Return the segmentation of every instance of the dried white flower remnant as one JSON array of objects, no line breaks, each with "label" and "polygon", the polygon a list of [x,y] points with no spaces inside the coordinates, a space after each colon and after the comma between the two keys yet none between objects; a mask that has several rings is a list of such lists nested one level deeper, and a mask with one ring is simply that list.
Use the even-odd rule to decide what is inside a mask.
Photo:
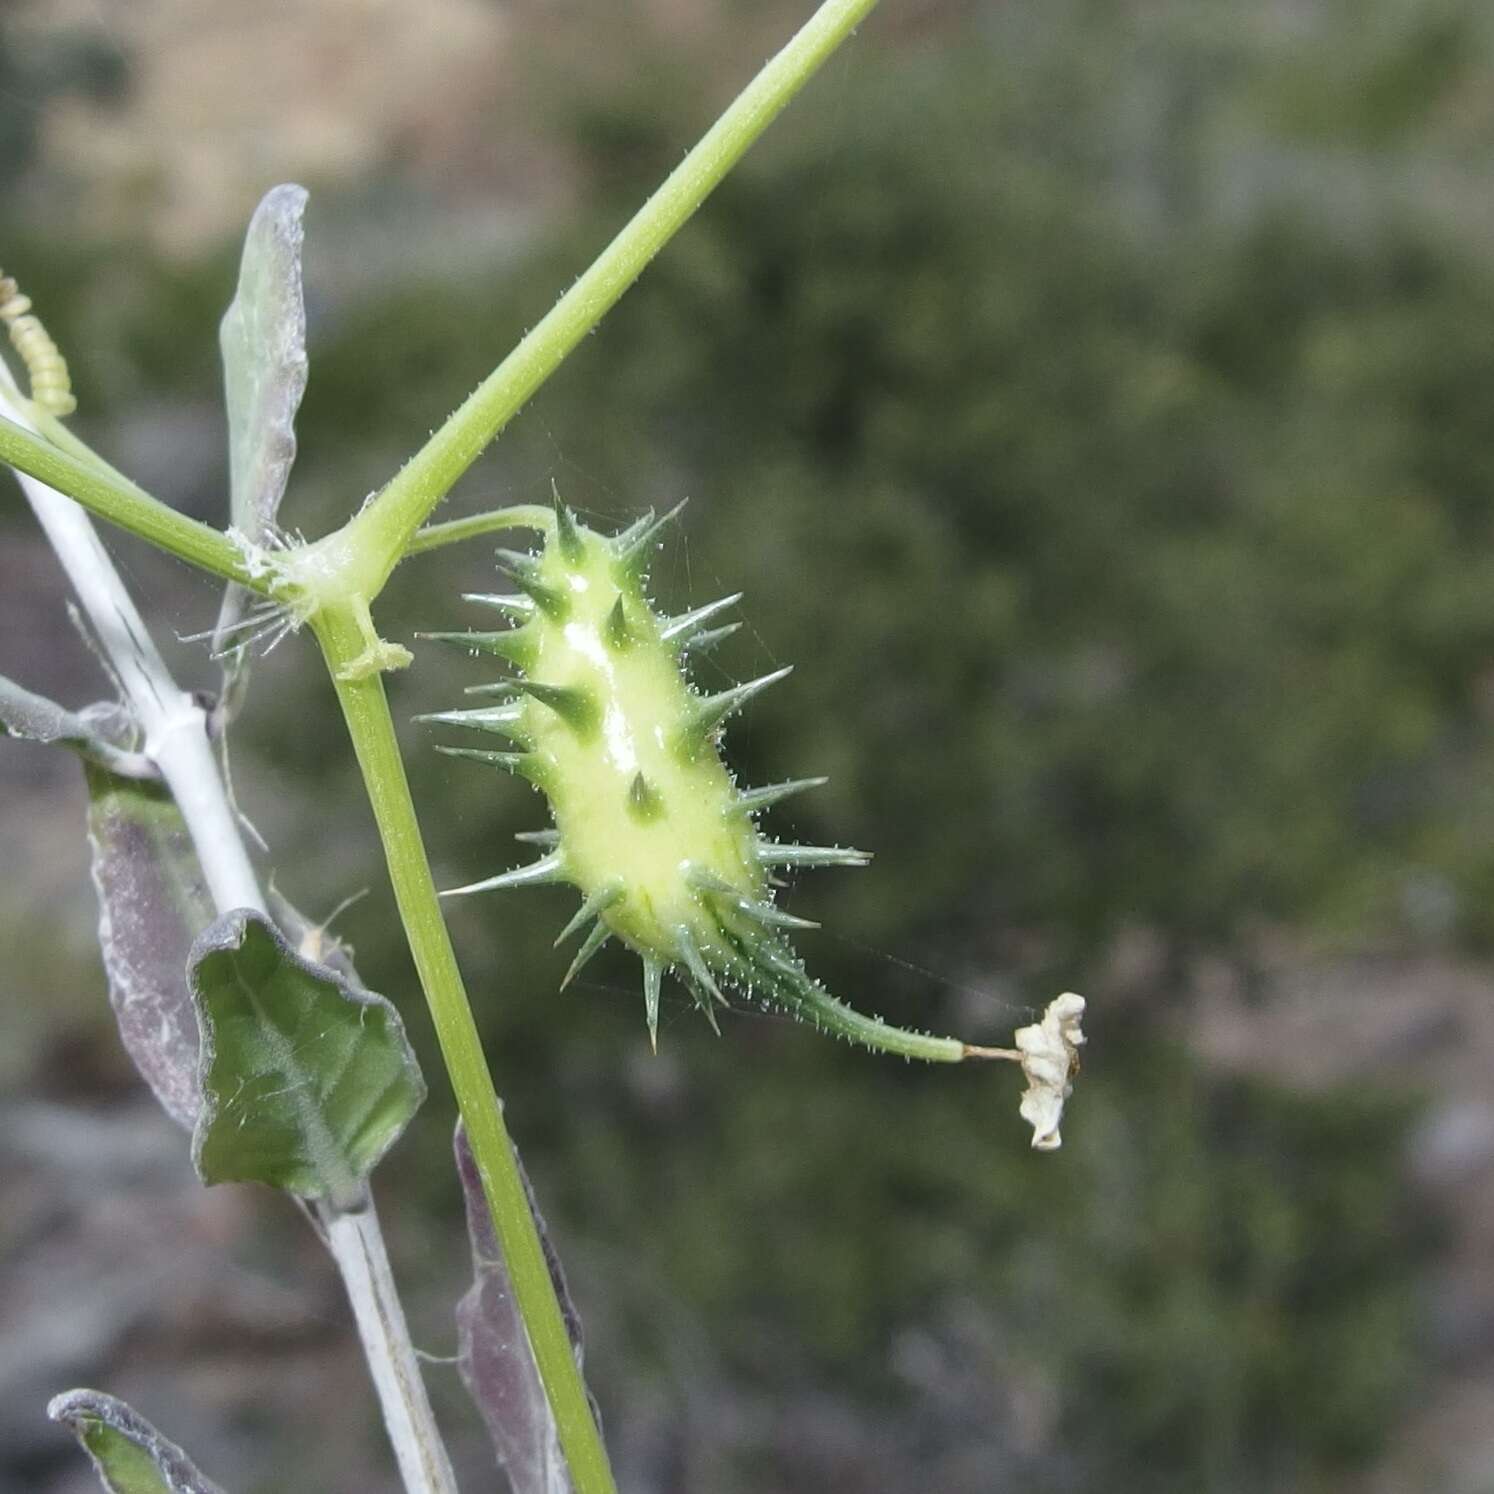
[{"label": "dried white flower remnant", "polygon": [[1017,1030],[1015,1037],[1019,1059],[1029,1085],[1020,1102],[1020,1115],[1033,1126],[1033,1148],[1052,1151],[1061,1145],[1059,1125],[1078,1065],[1077,1050],[1085,1041],[1080,1024],[1086,1006],[1083,997],[1069,991],[1054,998],[1039,1022]]},{"label": "dried white flower remnant", "polygon": [[1065,992],[1050,1002],[1040,1021],[1016,1031],[1014,1049],[964,1045],[962,1057],[1019,1063],[1029,1083],[1019,1106],[1021,1116],[1034,1127],[1033,1148],[1046,1151],[1059,1149],[1061,1142],[1059,1124],[1079,1066],[1077,1049],[1086,1041],[1079,1025],[1087,1004],[1077,993]]}]

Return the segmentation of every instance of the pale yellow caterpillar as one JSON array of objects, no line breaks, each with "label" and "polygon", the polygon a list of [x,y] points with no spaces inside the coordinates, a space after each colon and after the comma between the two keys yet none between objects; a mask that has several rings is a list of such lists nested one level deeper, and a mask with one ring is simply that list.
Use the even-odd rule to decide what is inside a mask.
[{"label": "pale yellow caterpillar", "polygon": [[32,300],[21,292],[15,278],[0,274],[0,320],[6,324],[10,339],[28,374],[31,400],[40,409],[59,417],[71,414],[76,408],[66,362],[54,341],[38,317],[31,313]]}]

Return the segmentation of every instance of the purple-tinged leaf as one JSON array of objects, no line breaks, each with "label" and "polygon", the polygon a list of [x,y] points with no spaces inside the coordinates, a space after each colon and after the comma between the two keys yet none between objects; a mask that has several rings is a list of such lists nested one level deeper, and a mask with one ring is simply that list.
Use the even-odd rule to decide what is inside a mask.
[{"label": "purple-tinged leaf", "polygon": [[88,824],[92,873],[100,904],[99,939],[114,1013],[128,1054],[166,1112],[189,1131],[196,1123],[201,1106],[198,1026],[187,983],[187,955],[196,934],[213,920],[214,910],[185,823],[167,789],[157,784],[124,778],[87,764]]},{"label": "purple-tinged leaf", "polygon": [[180,1448],[162,1436],[153,1426],[122,1401],[94,1390],[78,1389],[55,1397],[47,1406],[48,1417],[72,1431],[89,1456],[107,1494],[224,1494],[220,1487],[203,1475]]},{"label": "purple-tinged leaf", "polygon": [[[550,1408],[527,1337],[478,1172],[464,1129],[458,1124],[455,1140],[456,1163],[463,1190],[474,1261],[474,1283],[457,1306],[460,1373],[489,1430],[499,1464],[507,1475],[513,1494],[570,1494],[571,1486]],[[583,1347],[580,1322],[522,1162],[520,1172],[578,1365],[583,1361]]]}]

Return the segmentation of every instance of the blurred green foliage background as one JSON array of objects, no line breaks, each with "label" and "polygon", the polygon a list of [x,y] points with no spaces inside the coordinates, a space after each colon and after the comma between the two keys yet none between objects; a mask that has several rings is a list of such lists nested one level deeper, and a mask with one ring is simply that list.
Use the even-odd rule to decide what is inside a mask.
[{"label": "blurred green foliage background", "polygon": [[[1233,1072],[1202,1051],[1194,1012],[1220,971],[1263,1033],[1280,973],[1330,959],[1482,963],[1494,938],[1489,739],[1494,652],[1493,21],[1477,2],[894,5],[883,12],[470,475],[448,512],[560,491],[597,524],[692,496],[654,580],[666,607],[744,588],[748,627],[704,668],[706,681],[799,665],[727,738],[744,782],[829,772],[832,785],[778,813],[776,826],[876,850],[872,870],[805,877],[790,904],[826,926],[802,948],[832,990],[903,1022],[997,1039],[1064,986],[1090,996],[1092,1047],[1058,1157],[1028,1155],[1006,1075],[928,1072],[846,1051],[777,1019],[741,1018],[717,1042],[677,999],[651,1060],[628,957],[557,997],[565,898],[540,890],[452,909],[502,1093],[592,1326],[590,1368],[626,1488],[644,1491],[1221,1491],[1480,1488],[1476,1449],[1431,1446],[1452,1365],[1435,1332],[1439,1271],[1466,1197],[1429,1199],[1407,1158],[1442,1095],[1434,1068],[1352,1054],[1313,1084],[1271,1050]],[[745,75],[761,21],[727,7],[675,51],[665,21],[574,7],[550,25],[520,8],[530,126],[575,176],[575,207],[550,213],[503,264],[452,264],[417,237],[389,274],[361,261],[368,224],[408,211],[409,176],[311,184],[312,374],[286,521],[317,534],[359,501],[546,307]],[[426,1059],[434,1096],[383,1186],[406,1274],[443,1262],[425,1297],[456,1290],[457,1187],[444,1161],[451,1116],[328,693],[306,648],[291,643],[262,665],[234,748],[242,800],[271,843],[280,886],[313,913],[370,884],[340,924],[367,978],[402,1003]],[[148,411],[201,408],[217,381],[213,327],[232,286],[233,243],[188,260],[83,233],[64,240],[7,214],[2,246],[73,358],[86,431],[105,452]],[[410,769],[440,875],[463,880],[519,859],[510,834],[542,823],[542,804],[513,782],[435,756],[412,727]],[[48,1045],[110,1039],[88,952],[76,938],[18,991],[5,1027],[28,1027],[27,988],[83,987],[13,1085],[49,1093]],[[411,563],[389,591],[385,635],[465,623],[458,593],[490,583],[483,549]],[[169,630],[208,625],[211,590],[124,547]],[[426,652],[391,688],[401,717],[450,704],[472,669]],[[220,477],[174,480],[171,450],[145,444],[172,501],[218,515]],[[3,95],[0,122],[19,171],[28,118]],[[39,910],[13,898],[0,930],[24,939]],[[0,667],[45,686],[13,638]],[[0,537],[21,534],[20,504],[2,504]],[[1410,981],[1392,999],[1412,1015],[1426,1004]]]}]

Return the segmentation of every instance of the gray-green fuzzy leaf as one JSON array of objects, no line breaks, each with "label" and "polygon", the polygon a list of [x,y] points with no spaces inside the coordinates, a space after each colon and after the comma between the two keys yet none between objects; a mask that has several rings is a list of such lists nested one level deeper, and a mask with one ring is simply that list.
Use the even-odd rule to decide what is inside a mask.
[{"label": "gray-green fuzzy leaf", "polygon": [[351,1207],[361,1195],[364,1181],[423,1100],[426,1089],[394,1006],[334,971],[300,957],[266,919],[245,909],[223,915],[197,938],[190,955],[189,976],[202,1034],[201,1078],[203,1105],[193,1137],[193,1159],[204,1182],[259,1181],[308,1198],[328,1198],[335,1206]]},{"label": "gray-green fuzzy leaf", "polygon": [[258,542],[274,521],[296,453],[294,421],[306,384],[305,315],[302,276],[303,217],[308,195],[303,187],[286,183],[269,190],[256,209],[247,232],[236,293],[219,327],[229,431],[231,520],[236,529]]},{"label": "gray-green fuzzy leaf", "polygon": [[220,1487],[202,1474],[182,1451],[121,1400],[92,1390],[79,1389],[55,1397],[47,1407],[49,1417],[72,1431],[91,1459],[104,1489],[111,1494],[224,1494]]},{"label": "gray-green fuzzy leaf", "polygon": [[121,774],[133,777],[150,777],[155,773],[150,763],[140,755],[122,749],[109,737],[110,728],[118,724],[119,712],[112,706],[96,706],[76,713],[0,675],[0,734],[45,744],[57,743],[68,746]]},{"label": "gray-green fuzzy leaf", "polygon": [[[268,192],[256,209],[247,231],[236,294],[219,326],[229,433],[231,521],[235,529],[255,544],[262,542],[274,523],[296,454],[295,417],[306,386],[308,369],[302,272],[303,218],[308,193],[298,185],[282,184]],[[231,587],[225,596],[215,644],[220,650],[234,641],[227,631],[239,618],[244,598],[242,588]],[[242,650],[228,667],[230,682],[242,684]]]},{"label": "gray-green fuzzy leaf", "polygon": [[123,1044],[135,1065],[169,1116],[191,1130],[201,1110],[198,1025],[187,983],[186,963],[194,936],[211,922],[215,913],[184,820],[168,791],[161,785],[118,776],[87,763],[88,827],[92,874],[100,906],[99,940],[113,1008]]},{"label": "gray-green fuzzy leaf", "polygon": [[[497,1458],[515,1494],[570,1494],[571,1487],[552,1414],[531,1351],[477,1169],[464,1129],[458,1124],[455,1140],[456,1163],[463,1190],[474,1265],[474,1282],[457,1306],[458,1363],[461,1376],[487,1427]],[[580,1323],[522,1162],[518,1165],[578,1365],[583,1355]]]}]

